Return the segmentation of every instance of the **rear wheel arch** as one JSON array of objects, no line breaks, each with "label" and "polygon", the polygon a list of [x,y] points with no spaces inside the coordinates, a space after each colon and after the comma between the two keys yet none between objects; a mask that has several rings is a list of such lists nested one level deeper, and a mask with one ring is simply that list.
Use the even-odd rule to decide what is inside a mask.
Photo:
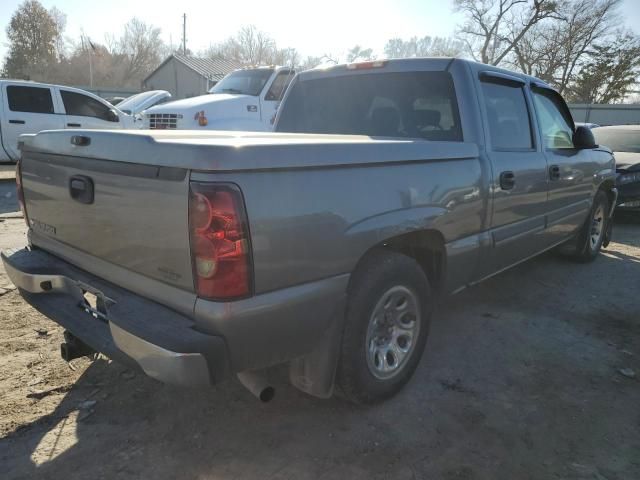
[{"label": "rear wheel arch", "polygon": [[439,292],[444,288],[446,267],[446,252],[444,236],[441,232],[435,229],[423,229],[388,238],[371,247],[360,257],[353,271],[355,274],[361,265],[366,264],[370,256],[381,250],[390,250],[404,255],[414,260],[422,269],[426,275],[434,292]]}]

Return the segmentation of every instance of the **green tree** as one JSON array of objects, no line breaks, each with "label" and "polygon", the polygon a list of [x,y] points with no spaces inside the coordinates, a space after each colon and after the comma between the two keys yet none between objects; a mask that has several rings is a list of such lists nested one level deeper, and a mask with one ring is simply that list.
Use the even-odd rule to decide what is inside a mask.
[{"label": "green tree", "polygon": [[25,0],[14,13],[6,29],[7,37],[9,41],[9,52],[3,68],[3,76],[17,78],[31,78],[41,76],[48,66],[56,62],[56,47],[62,33],[60,29],[63,24],[58,21],[36,0]]},{"label": "green tree", "polygon": [[570,89],[569,100],[576,103],[613,103],[622,102],[629,93],[633,90],[633,86],[637,84],[640,73],[640,37],[627,33],[618,36],[610,43],[594,46],[590,61],[584,65]]}]

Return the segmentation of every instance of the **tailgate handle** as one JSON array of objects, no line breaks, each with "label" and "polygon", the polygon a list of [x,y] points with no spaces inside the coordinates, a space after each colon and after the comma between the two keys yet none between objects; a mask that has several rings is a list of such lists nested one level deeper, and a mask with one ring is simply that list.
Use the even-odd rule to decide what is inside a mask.
[{"label": "tailgate handle", "polygon": [[70,178],[69,185],[70,194],[71,198],[81,203],[90,204],[94,202],[94,187],[93,180],[89,177],[81,175],[75,175]]}]

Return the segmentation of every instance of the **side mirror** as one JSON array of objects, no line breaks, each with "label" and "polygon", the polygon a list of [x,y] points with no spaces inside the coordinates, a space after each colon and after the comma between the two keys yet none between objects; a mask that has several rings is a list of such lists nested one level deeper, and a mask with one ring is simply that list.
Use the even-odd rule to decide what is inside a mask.
[{"label": "side mirror", "polygon": [[575,131],[573,135],[573,144],[576,149],[592,149],[598,146],[596,143],[595,138],[590,128],[585,126],[578,126]]},{"label": "side mirror", "polygon": [[120,120],[118,115],[115,110],[111,109],[110,109],[107,114],[107,121],[114,122],[119,122]]}]

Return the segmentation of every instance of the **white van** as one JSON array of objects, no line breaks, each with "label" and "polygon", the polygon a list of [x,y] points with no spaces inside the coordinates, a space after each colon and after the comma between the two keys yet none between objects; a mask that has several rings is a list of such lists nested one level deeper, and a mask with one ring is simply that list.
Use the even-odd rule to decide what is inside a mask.
[{"label": "white van", "polygon": [[34,133],[45,130],[74,128],[93,129],[112,129],[133,128],[133,117],[126,114],[96,95],[76,88],[17,80],[0,80],[0,138],[1,142],[0,161],[15,161],[19,158],[18,145],[18,138],[21,134]]}]

